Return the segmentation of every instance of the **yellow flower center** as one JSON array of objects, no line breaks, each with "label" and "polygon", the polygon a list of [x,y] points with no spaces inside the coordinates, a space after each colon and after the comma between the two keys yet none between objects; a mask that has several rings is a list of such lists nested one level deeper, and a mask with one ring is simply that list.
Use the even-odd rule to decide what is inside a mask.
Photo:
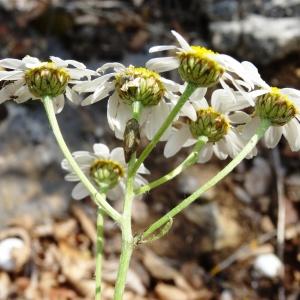
[{"label": "yellow flower center", "polygon": [[211,107],[205,109],[199,109],[197,112],[197,121],[189,121],[189,127],[192,134],[195,139],[201,136],[206,136],[210,142],[216,142],[223,138],[227,134],[230,127],[229,121],[228,121],[226,116],[216,111]]},{"label": "yellow flower center", "polygon": [[270,120],[272,125],[277,126],[282,126],[289,122],[298,113],[296,108],[294,104],[287,95],[282,94],[280,89],[273,86],[269,92],[261,96],[257,97],[256,101],[255,110],[255,114],[259,116],[262,119],[266,119]]},{"label": "yellow flower center", "polygon": [[125,171],[122,165],[115,161],[106,159],[96,159],[93,163],[90,168],[90,176],[98,186],[100,188],[107,189],[111,189],[115,186],[116,186],[120,179],[125,176]]},{"label": "yellow flower center", "polygon": [[120,98],[127,104],[131,105],[135,101],[139,101],[145,106],[152,106],[156,105],[161,101],[163,97],[165,92],[165,88],[158,73],[155,72],[142,67],[130,66],[115,76],[115,86]]},{"label": "yellow flower center", "polygon": [[219,64],[214,58],[217,54],[211,50],[198,46],[191,46],[191,51],[181,51],[177,53],[177,55],[180,61],[180,65],[178,69],[179,73],[183,80],[187,82],[192,83],[200,87],[209,87],[215,85],[219,80],[225,71],[224,67]]},{"label": "yellow flower center", "polygon": [[56,97],[64,93],[67,85],[70,78],[68,71],[63,68],[57,67],[55,63],[51,62],[45,62],[41,66],[27,70],[25,73],[25,81],[30,91],[34,96],[39,97],[46,97],[44,96]]}]

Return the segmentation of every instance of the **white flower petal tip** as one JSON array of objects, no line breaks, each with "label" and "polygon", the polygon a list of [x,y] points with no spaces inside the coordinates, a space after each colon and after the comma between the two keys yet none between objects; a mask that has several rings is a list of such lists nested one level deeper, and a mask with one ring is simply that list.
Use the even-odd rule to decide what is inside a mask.
[{"label": "white flower petal tip", "polygon": [[182,49],[186,51],[190,51],[191,49],[191,48],[189,44],[179,33],[174,30],[171,30],[171,32],[175,37],[182,48]]}]

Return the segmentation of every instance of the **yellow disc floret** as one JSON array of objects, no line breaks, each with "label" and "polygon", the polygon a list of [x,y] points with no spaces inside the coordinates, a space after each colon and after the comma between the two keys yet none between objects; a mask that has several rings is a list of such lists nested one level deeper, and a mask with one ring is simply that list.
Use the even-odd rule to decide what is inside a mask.
[{"label": "yellow disc floret", "polygon": [[194,84],[199,87],[209,87],[215,85],[219,80],[219,79],[225,71],[224,67],[219,64],[213,57],[217,54],[211,50],[198,46],[191,46],[191,51],[181,51],[177,53],[177,55],[180,61],[180,65],[178,70],[181,77],[186,82]]},{"label": "yellow disc floret", "polygon": [[30,69],[25,72],[25,81],[30,91],[34,96],[39,97],[46,97],[44,96],[56,97],[64,93],[69,80],[70,80],[70,76],[67,70],[56,66],[55,63],[47,62],[38,67]]},{"label": "yellow disc floret", "polygon": [[269,92],[257,98],[255,108],[255,114],[259,116],[262,119],[266,119],[270,120],[272,125],[277,126],[282,126],[289,122],[297,114],[297,110],[295,106],[288,96],[281,93],[280,89],[273,87]]},{"label": "yellow disc floret", "polygon": [[201,136],[206,136],[210,142],[216,142],[223,138],[227,133],[230,127],[229,121],[227,120],[226,116],[214,110],[214,109],[210,107],[206,109],[199,109],[197,112],[197,121],[189,121],[189,127],[192,134],[195,139]]},{"label": "yellow disc floret", "polygon": [[98,187],[107,189],[111,189],[115,186],[116,186],[120,179],[121,178],[125,176],[125,171],[123,167],[117,162],[112,160],[106,159],[96,159],[93,163],[90,168],[90,176],[98,186]]},{"label": "yellow disc floret", "polygon": [[133,102],[137,101],[141,102],[145,106],[153,106],[158,104],[162,99],[165,92],[165,89],[160,77],[159,74],[148,69],[141,67],[136,67],[130,66],[123,71],[119,73],[115,76],[115,83],[116,89],[120,98],[127,104],[131,105]]}]

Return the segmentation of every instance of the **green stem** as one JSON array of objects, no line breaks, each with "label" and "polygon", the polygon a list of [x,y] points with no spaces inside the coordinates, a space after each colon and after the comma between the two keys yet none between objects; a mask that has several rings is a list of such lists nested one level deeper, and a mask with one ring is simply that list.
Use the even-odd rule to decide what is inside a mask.
[{"label": "green stem", "polygon": [[55,137],[58,144],[64,156],[67,160],[75,173],[86,188],[89,192],[92,197],[96,199],[96,204],[100,205],[103,209],[112,219],[118,223],[120,223],[121,216],[99,193],[97,190],[82,171],[73,157],[68,147],[65,142],[60,130],[55,114],[53,105],[53,101],[51,97],[46,96],[43,100],[43,103],[51,126]]},{"label": "green stem", "polygon": [[122,231],[122,243],[120,261],[117,277],[114,294],[114,300],[122,300],[126,284],[127,273],[129,268],[131,258],[133,250],[133,237],[131,223],[132,205],[134,197],[134,193],[133,189],[134,187],[134,183],[135,173],[132,173],[132,166],[135,161],[135,154],[133,154],[128,166],[128,175],[126,187],[126,191],[124,204],[121,227]]},{"label": "green stem", "polygon": [[155,135],[151,141],[143,151],[133,167],[133,173],[135,173],[139,168],[144,161],[148,156],[159,141],[162,136],[172,123],[174,119],[188,99],[197,88],[198,87],[189,83],[186,87],[185,91],[183,93],[174,107],[164,122]]},{"label": "green stem", "polygon": [[96,270],[95,275],[96,281],[95,300],[101,300],[101,293],[102,273],[103,254],[104,250],[104,211],[100,208],[98,208],[97,215],[97,230],[96,251]]},{"label": "green stem", "polygon": [[208,140],[208,138],[204,136],[199,137],[199,138],[192,151],[186,159],[172,171],[160,178],[141,187],[135,191],[136,196],[137,195],[144,194],[152,189],[157,187],[169,181],[178,175],[182,172],[187,168],[197,162],[199,154],[199,153]]},{"label": "green stem", "polygon": [[267,120],[262,120],[256,132],[250,140],[236,157],[223,169],[215,176],[195,192],[181,202],[174,208],[150,226],[148,228],[143,234],[143,238],[147,237],[157,230],[171,219],[178,214],[201,196],[202,194],[215,185],[232,171],[252,150],[256,145],[258,141],[262,138],[265,132],[270,126],[270,122]]}]

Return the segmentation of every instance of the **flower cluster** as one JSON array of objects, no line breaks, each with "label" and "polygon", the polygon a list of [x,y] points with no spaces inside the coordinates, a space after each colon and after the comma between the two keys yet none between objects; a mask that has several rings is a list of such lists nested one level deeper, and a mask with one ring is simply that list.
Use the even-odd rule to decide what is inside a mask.
[{"label": "flower cluster", "polygon": [[[179,45],[168,45],[151,47],[150,52],[169,51],[169,56],[150,59],[144,67],[126,66],[119,63],[106,63],[95,71],[87,69],[82,63],[72,60],[64,60],[52,56],[47,63],[26,55],[22,60],[12,59],[0,59],[0,80],[3,84],[0,93],[0,103],[10,99],[20,104],[30,99],[37,100],[51,99],[56,113],[62,112],[65,97],[72,102],[84,106],[93,104],[108,97],[107,112],[108,123],[117,138],[125,141],[130,133],[127,126],[135,126],[135,134],[129,138],[136,139],[144,137],[151,141],[183,96],[188,87],[193,87],[193,92],[186,100],[158,140],[165,141],[164,156],[169,157],[174,155],[183,147],[191,147],[202,137],[206,137],[208,142],[199,153],[198,162],[202,163],[208,161],[214,153],[219,159],[234,158],[245,146],[262,120],[268,120],[271,125],[266,132],[264,140],[267,147],[272,148],[277,145],[282,135],[286,138],[292,150],[297,152],[300,148],[299,126],[300,108],[300,91],[290,88],[281,89],[269,86],[261,77],[256,67],[248,61],[240,62],[227,55],[218,53],[197,45],[190,45],[179,33],[172,31]],[[109,199],[117,199],[124,191],[128,169],[123,148],[117,148],[111,151],[103,144],[95,144],[93,153],[82,151],[74,152],[73,156],[85,174],[99,190],[106,191]],[[165,78],[159,74],[176,69],[183,82],[179,84]],[[82,199],[89,193],[80,182],[75,187],[72,194],[75,199]],[[65,178],[69,181],[79,181],[68,162],[64,160],[61,166],[70,173]],[[146,182],[140,174],[147,174],[148,170],[142,165],[138,171],[134,185],[138,187]],[[133,142],[135,152],[138,144]],[[248,156],[255,155],[255,149]]]}]

